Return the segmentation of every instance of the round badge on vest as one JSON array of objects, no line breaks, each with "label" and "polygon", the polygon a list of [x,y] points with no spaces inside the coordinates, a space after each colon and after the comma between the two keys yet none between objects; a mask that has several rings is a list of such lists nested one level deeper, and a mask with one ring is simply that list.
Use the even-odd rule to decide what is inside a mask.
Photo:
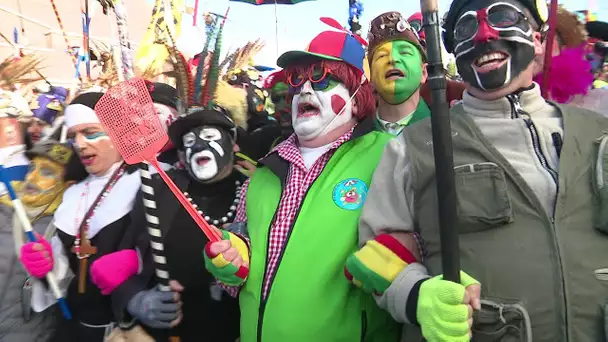
[{"label": "round badge on vest", "polygon": [[340,182],[334,187],[333,194],[333,202],[339,207],[346,210],[359,210],[363,205],[367,196],[368,188],[366,184],[362,180],[355,178],[349,178]]}]

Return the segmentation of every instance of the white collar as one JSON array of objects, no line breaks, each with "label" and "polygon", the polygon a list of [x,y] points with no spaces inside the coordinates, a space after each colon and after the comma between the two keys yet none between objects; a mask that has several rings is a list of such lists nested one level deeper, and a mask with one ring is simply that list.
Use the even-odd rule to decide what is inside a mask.
[{"label": "white collar", "polygon": [[[113,173],[121,163],[117,163],[103,176],[99,177],[90,174],[85,180],[70,187],[66,190],[63,196],[62,202],[55,212],[54,217],[56,228],[69,235],[75,236],[80,226],[82,219],[104,187]],[[130,174],[126,173],[120,178],[97,209],[91,218],[87,238],[91,239],[105,227],[121,218],[127,214],[132,210],[135,199],[141,186],[141,181],[139,171]],[[87,195],[82,196],[83,192]]]}]

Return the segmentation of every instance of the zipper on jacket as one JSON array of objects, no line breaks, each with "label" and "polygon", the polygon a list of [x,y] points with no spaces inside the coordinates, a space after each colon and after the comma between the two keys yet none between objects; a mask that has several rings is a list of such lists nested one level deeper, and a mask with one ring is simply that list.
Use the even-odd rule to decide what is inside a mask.
[{"label": "zipper on jacket", "polygon": [[553,204],[553,215],[546,215],[549,219],[553,233],[553,241],[559,267],[563,297],[564,309],[564,316],[566,331],[568,331],[568,306],[567,301],[565,280],[561,253],[555,225],[555,215],[557,207],[557,202],[559,191],[559,182],[558,173],[549,166],[548,161],[541,148],[540,141],[536,127],[531,119],[529,114],[523,108],[520,102],[520,94],[507,95],[507,98],[511,104],[512,110],[511,117],[523,119],[530,133],[535,153],[542,166],[549,172],[556,186],[556,192]]},{"label": "zipper on jacket", "polygon": [[512,94],[507,96],[507,98],[511,104],[512,110],[511,117],[523,119],[526,125],[532,141],[534,151],[543,168],[549,173],[556,186],[556,194],[553,206],[553,213],[555,210],[559,188],[558,175],[557,171],[551,168],[547,159],[542,150],[538,133],[538,131],[534,123],[531,119],[529,114],[523,108],[520,102],[520,94]]},{"label": "zipper on jacket", "polygon": [[362,342],[366,341],[365,340],[367,329],[367,322],[366,311],[364,310],[362,311],[361,320],[361,337],[360,341]]},{"label": "zipper on jacket", "polygon": [[[268,261],[266,262],[260,298],[261,300],[258,316],[257,335],[257,341],[262,342],[262,330],[263,318],[268,297],[269,297],[274,280],[287,247],[289,240],[298,217],[307,195],[319,177],[317,177],[310,185],[302,198],[302,201],[295,215],[286,238],[277,262],[275,270],[271,277],[268,287],[266,297],[264,297],[264,292],[266,277],[268,270]],[[268,233],[267,241],[269,241],[272,227],[276,218],[276,210],[278,210],[278,206],[277,206]]]},{"label": "zipper on jacket", "polygon": [[[263,315],[265,308],[266,304],[266,300],[264,296],[265,280],[266,274],[268,271],[268,261],[265,264],[260,293],[260,301],[258,317],[257,328],[257,341],[261,341],[261,336],[262,330],[261,328],[263,320]],[[268,229],[267,240],[267,244],[270,239],[271,229],[275,221],[278,208],[280,204],[280,198],[279,203],[272,218]]]}]

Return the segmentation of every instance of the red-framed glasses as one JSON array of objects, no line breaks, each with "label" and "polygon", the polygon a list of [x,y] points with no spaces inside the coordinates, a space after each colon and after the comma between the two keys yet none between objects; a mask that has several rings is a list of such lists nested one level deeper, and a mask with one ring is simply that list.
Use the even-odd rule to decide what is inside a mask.
[{"label": "red-framed glasses", "polygon": [[295,73],[289,73],[287,76],[287,80],[289,85],[294,88],[298,88],[302,86],[306,81],[310,81],[313,85],[324,81],[327,76],[331,73],[329,69],[322,65],[318,65],[310,69],[309,69],[307,74]]}]

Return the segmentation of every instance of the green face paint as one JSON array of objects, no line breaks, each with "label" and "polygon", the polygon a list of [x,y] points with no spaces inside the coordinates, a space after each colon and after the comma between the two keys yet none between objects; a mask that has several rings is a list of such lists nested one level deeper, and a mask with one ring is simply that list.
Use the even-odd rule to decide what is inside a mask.
[{"label": "green face paint", "polygon": [[286,100],[288,93],[288,85],[282,82],[278,82],[280,83],[275,84],[271,90],[271,99],[274,104],[276,113],[283,111],[287,111],[290,112],[290,108],[288,108]]},{"label": "green face paint", "polygon": [[371,79],[374,86],[381,97],[388,103],[393,105],[400,104],[408,100],[419,88],[421,84],[423,73],[422,57],[418,48],[414,45],[406,41],[397,40],[384,43],[376,48],[372,57]]}]

